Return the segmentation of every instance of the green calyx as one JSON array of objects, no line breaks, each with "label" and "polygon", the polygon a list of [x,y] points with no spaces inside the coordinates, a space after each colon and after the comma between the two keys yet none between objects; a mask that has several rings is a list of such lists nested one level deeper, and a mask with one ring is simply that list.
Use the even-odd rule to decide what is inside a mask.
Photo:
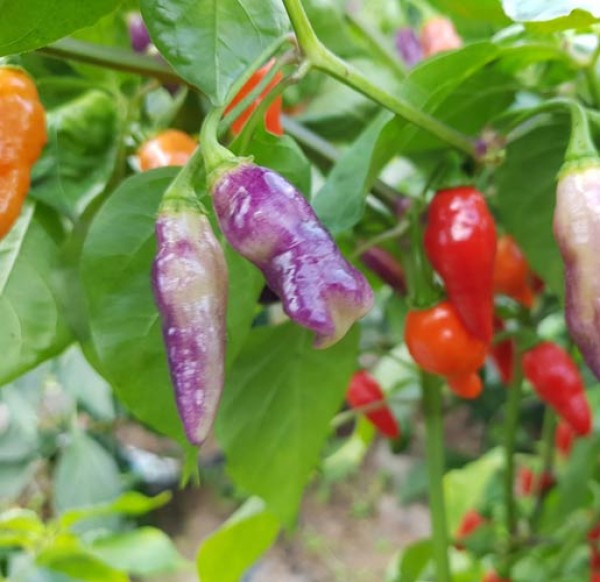
[{"label": "green calyx", "polygon": [[207,183],[209,191],[212,191],[217,182],[221,180],[224,175],[233,171],[243,166],[251,164],[253,161],[253,156],[243,157],[235,157],[223,160],[221,163],[211,170],[207,177]]}]

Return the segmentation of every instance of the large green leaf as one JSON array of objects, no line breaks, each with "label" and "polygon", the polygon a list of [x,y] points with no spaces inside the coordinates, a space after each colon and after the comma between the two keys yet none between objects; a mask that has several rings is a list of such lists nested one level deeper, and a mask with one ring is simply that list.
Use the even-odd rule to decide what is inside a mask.
[{"label": "large green leaf", "polygon": [[382,130],[394,116],[388,111],[382,111],[367,127],[358,139],[347,149],[331,171],[325,184],[318,193],[314,201],[314,209],[324,225],[335,234],[351,228],[360,220],[364,212],[367,189],[367,181],[371,165],[371,157]]},{"label": "large green leaf", "polygon": [[46,216],[42,210],[35,211],[35,204],[27,203],[14,227],[5,238],[0,241],[0,344],[0,386],[63,350],[71,339],[65,320],[64,312],[58,300],[60,284],[58,270],[60,265],[58,247],[47,226]]},{"label": "large green leaf", "polygon": [[277,0],[141,0],[142,12],[153,40],[163,56],[182,77],[199,88],[216,104],[224,104],[228,91],[236,80],[253,61],[276,39],[288,30],[288,21],[282,3]]},{"label": "large green leaf", "polygon": [[217,435],[227,457],[228,471],[239,486],[264,499],[269,510],[288,526],[294,518],[305,486],[319,458],[319,454],[329,431],[329,422],[342,403],[349,378],[356,365],[357,347],[357,328],[342,341],[325,351],[313,350],[311,333],[288,322],[276,327],[260,328],[252,332],[228,379],[217,421]]},{"label": "large green leaf", "polygon": [[93,90],[66,103],[48,113],[48,130],[49,142],[41,158],[35,166],[32,175],[32,196],[74,219],[78,217],[92,199],[103,191],[112,174],[118,149],[118,117],[115,100],[105,92]]},{"label": "large green leaf", "polygon": [[250,498],[216,531],[204,540],[200,548],[197,557],[198,574],[202,582],[237,582],[242,579],[243,575],[274,541],[279,531],[279,522],[273,515],[268,512],[263,501],[257,498]]},{"label": "large green leaf", "polygon": [[[185,443],[181,422],[177,414],[167,367],[158,312],[152,295],[150,279],[151,266],[156,250],[154,235],[155,216],[162,196],[176,173],[176,169],[168,168],[137,175],[126,180],[105,203],[92,223],[83,251],[82,260],[82,278],[89,311],[92,342],[100,361],[102,370],[124,404],[141,420],[159,431]],[[229,363],[240,348],[254,316],[254,308],[262,280],[256,269],[227,247],[226,252],[229,276],[228,333],[228,359]]]},{"label": "large green leaf", "polygon": [[553,291],[561,296],[563,292],[563,269],[561,257],[553,236],[552,224],[555,201],[556,176],[562,164],[569,135],[569,126],[565,121],[547,120],[508,145],[506,161],[497,173],[497,200],[502,220],[509,233],[515,237],[526,256],[533,270],[540,275]]},{"label": "large green leaf", "polygon": [[121,0],[91,0],[84,2],[77,0],[62,0],[58,2],[50,2],[46,0],[33,0],[13,1],[9,0],[0,3],[0,11],[2,15],[0,22],[0,56],[25,52],[33,50],[66,36],[79,29],[94,23],[102,16],[108,13],[118,6]]}]

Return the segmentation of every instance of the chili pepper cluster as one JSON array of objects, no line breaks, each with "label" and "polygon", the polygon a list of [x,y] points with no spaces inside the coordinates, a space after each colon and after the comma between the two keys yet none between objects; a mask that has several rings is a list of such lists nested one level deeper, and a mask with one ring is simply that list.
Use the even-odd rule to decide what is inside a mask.
[{"label": "chili pepper cluster", "polygon": [[44,110],[34,83],[22,70],[10,67],[0,67],[0,240],[9,232],[19,215],[30,185],[30,169],[39,157],[47,139]]}]

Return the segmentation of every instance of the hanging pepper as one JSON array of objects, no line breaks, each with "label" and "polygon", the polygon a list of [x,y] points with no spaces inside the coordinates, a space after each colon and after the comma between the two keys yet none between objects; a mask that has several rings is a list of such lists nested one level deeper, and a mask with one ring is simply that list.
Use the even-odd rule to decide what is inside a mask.
[{"label": "hanging pepper", "polygon": [[437,192],[429,207],[427,225],[424,235],[424,244],[427,257],[444,282],[449,299],[454,305],[467,331],[476,338],[487,343],[491,342],[493,331],[493,277],[496,248],[496,232],[494,220],[481,193],[471,187],[460,187]]},{"label": "hanging pepper", "polygon": [[[281,72],[278,72],[257,99],[245,110],[240,115],[232,124],[231,129],[234,135],[238,135],[243,129],[251,115],[265,97],[283,78]],[[230,111],[258,86],[262,80],[268,73],[275,63],[274,59],[256,71],[256,72],[233,99],[225,111],[226,114]],[[282,99],[280,95],[270,104],[265,115],[265,126],[268,131],[279,136],[283,135],[283,129],[281,123]]]},{"label": "hanging pepper", "polygon": [[455,547],[459,550],[464,550],[465,548],[463,541],[467,538],[488,521],[475,509],[470,509],[464,514],[455,534]]},{"label": "hanging pepper", "polygon": [[517,492],[522,496],[528,496],[534,494],[542,493],[546,492],[554,486],[556,481],[551,472],[544,472],[537,476],[529,467],[520,467],[517,476]]},{"label": "hanging pepper", "polygon": [[421,32],[420,39],[424,57],[426,58],[444,51],[454,50],[462,47],[463,43],[462,39],[458,34],[452,21],[442,16],[436,16],[427,20],[423,26]]},{"label": "hanging pepper", "polygon": [[192,196],[166,198],[160,207],[156,223],[157,254],[154,260],[152,278],[154,295],[161,315],[163,335],[177,405],[187,437],[192,444],[200,445],[206,437],[215,416],[223,385],[226,329],[227,269],[223,252],[213,233],[209,220]]},{"label": "hanging pepper", "polygon": [[310,205],[302,195],[280,175],[266,168],[242,161],[225,170],[217,170],[216,177],[211,179],[214,206],[222,232],[235,250],[253,263],[262,271],[269,286],[282,300],[284,310],[291,319],[316,333],[314,347],[326,348],[340,340],[354,322],[364,316],[373,306],[373,292],[363,275],[345,260],[331,236],[319,221]]},{"label": "hanging pepper", "polygon": [[569,355],[559,346],[550,342],[543,342],[525,353],[523,360],[524,375],[531,383],[541,399],[553,408],[560,417],[571,426],[575,433],[581,436],[589,434],[592,428],[592,421],[590,408],[586,399],[583,380],[577,367]]},{"label": "hanging pepper", "polygon": [[145,171],[157,168],[171,166],[184,166],[187,162],[195,150],[199,143],[181,130],[169,129],[164,131],[142,144],[137,153],[140,170]]},{"label": "hanging pepper", "polygon": [[411,27],[406,26],[397,30],[395,34],[395,45],[398,53],[408,68],[411,68],[423,59],[423,52],[420,41],[415,32]]},{"label": "hanging pepper", "polygon": [[396,292],[400,295],[406,295],[407,290],[405,274],[401,265],[398,261],[392,254],[381,248],[377,247],[372,247],[364,251],[360,256],[361,262],[371,271],[377,275],[380,279],[386,283]]},{"label": "hanging pepper", "polygon": [[44,110],[40,102],[36,87],[30,78],[21,70],[10,67],[0,67],[0,239],[4,237],[12,227],[18,217],[25,198],[29,190],[31,167],[39,157],[47,139]]},{"label": "hanging pepper", "polygon": [[400,435],[399,425],[388,407],[385,403],[385,396],[377,380],[364,370],[361,370],[354,373],[351,379],[346,398],[349,405],[353,408],[360,408],[368,406],[373,406],[380,402],[380,406],[375,409],[365,412],[365,415],[381,434],[391,439],[397,439]]},{"label": "hanging pepper", "polygon": [[600,161],[581,166],[566,166],[558,182],[554,222],[554,233],[565,265],[566,303],[565,313],[568,329],[588,365],[596,376],[600,378],[600,257],[598,250],[600,243]]},{"label": "hanging pepper", "polygon": [[503,294],[512,298],[528,308],[532,308],[534,297],[531,281],[532,275],[528,264],[520,248],[511,236],[507,235],[503,235],[498,239],[494,269],[493,281],[495,293]]},{"label": "hanging pepper", "polygon": [[481,381],[476,372],[484,363],[488,348],[487,344],[470,335],[463,325],[453,304],[445,301],[429,309],[410,311],[405,321],[405,340],[409,351],[415,362],[425,371],[442,376],[447,380],[450,388],[460,396],[466,398],[475,398],[481,392],[482,386]]}]

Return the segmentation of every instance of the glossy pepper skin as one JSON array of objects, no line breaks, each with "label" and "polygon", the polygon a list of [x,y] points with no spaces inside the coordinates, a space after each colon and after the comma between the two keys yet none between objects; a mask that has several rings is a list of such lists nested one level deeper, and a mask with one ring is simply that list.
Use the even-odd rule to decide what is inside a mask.
[{"label": "glossy pepper skin", "polygon": [[269,286],[282,300],[284,311],[295,322],[315,332],[315,348],[325,348],[331,346],[343,337],[354,322],[364,316],[373,306],[373,292],[363,275],[345,260],[331,236],[317,218],[312,208],[303,196],[281,176],[270,169],[243,162],[234,168],[221,173],[212,186],[213,203],[222,232],[235,250],[256,265],[262,272]]},{"label": "glossy pepper skin", "polygon": [[396,292],[400,295],[406,295],[407,290],[405,273],[401,265],[393,255],[384,249],[377,247],[371,247],[365,251],[360,255],[360,259],[363,264]]},{"label": "glossy pepper skin", "polygon": [[348,404],[353,408],[360,408],[374,404],[381,401],[381,406],[374,410],[365,413],[365,415],[381,434],[391,439],[397,439],[400,435],[400,430],[397,422],[385,402],[385,396],[377,380],[364,370],[361,370],[354,373],[351,379],[346,397]]},{"label": "glossy pepper skin", "polygon": [[215,416],[224,381],[227,289],[227,268],[223,252],[213,233],[209,220],[196,204],[183,200],[162,203],[156,222],[157,253],[153,264],[152,279],[154,295],[161,316],[163,335],[176,402],[188,441],[199,446],[207,436]]},{"label": "glossy pepper skin", "polygon": [[458,34],[451,20],[442,16],[435,16],[426,21],[421,30],[420,41],[422,48],[424,57],[426,58],[444,51],[454,50],[462,47],[463,43],[462,39]]},{"label": "glossy pepper skin", "polygon": [[460,550],[464,549],[463,541],[481,526],[485,524],[487,520],[477,511],[473,509],[469,509],[464,515],[454,536],[456,541],[455,547]]},{"label": "glossy pepper skin", "polygon": [[427,257],[444,282],[449,299],[454,305],[467,331],[476,338],[487,343],[491,342],[493,331],[493,277],[496,248],[496,230],[494,220],[481,193],[471,187],[460,187],[437,192],[428,209],[428,220],[424,235],[424,244]]},{"label": "glossy pepper skin", "polygon": [[187,134],[181,131],[173,129],[168,129],[155,136],[155,137],[143,143],[138,150],[137,154],[141,171],[146,171],[157,168],[171,166],[184,166],[195,150],[199,143]]},{"label": "glossy pepper skin", "polygon": [[592,428],[592,420],[590,408],[585,395],[583,380],[577,367],[567,352],[557,345],[551,342],[542,342],[524,354],[523,361],[523,369],[525,377],[529,380],[541,399],[553,408],[562,419],[569,424],[576,434],[582,436],[589,434]]},{"label": "glossy pepper skin", "polygon": [[[232,124],[231,128],[233,135],[239,135],[253,112],[265,97],[283,78],[281,72],[278,72],[257,99],[245,110],[240,115]],[[260,84],[262,80],[273,66],[276,61],[272,60],[256,71],[256,72],[233,99],[226,109],[225,113],[229,112]],[[283,129],[281,123],[282,99],[280,95],[271,104],[267,110],[264,121],[267,131],[279,136],[283,135]]]},{"label": "glossy pepper skin", "polygon": [[40,102],[35,84],[23,70],[10,67],[0,67],[0,240],[8,233],[19,216],[24,200],[29,190],[31,167],[39,157],[47,139],[44,110]]},{"label": "glossy pepper skin", "polygon": [[497,248],[495,260],[493,280],[495,293],[503,294],[521,303],[524,307],[531,308],[533,304],[534,296],[531,283],[532,275],[528,264],[521,250],[513,238],[508,235],[502,235],[497,242]]},{"label": "glossy pepper skin", "polygon": [[565,298],[566,307],[565,311],[567,324],[570,334],[580,351],[587,364],[596,376],[600,378],[600,256],[598,250],[600,246],[600,164],[594,164],[576,167],[563,173],[558,182],[554,220],[554,234],[564,262],[566,291]]},{"label": "glossy pepper skin", "polygon": [[410,311],[405,321],[405,340],[408,349],[415,362],[425,371],[445,377],[451,389],[461,396],[467,398],[475,398],[481,392],[481,381],[475,372],[484,364],[488,348],[487,344],[470,335],[462,324],[456,309],[450,302],[446,301],[426,310]]}]

